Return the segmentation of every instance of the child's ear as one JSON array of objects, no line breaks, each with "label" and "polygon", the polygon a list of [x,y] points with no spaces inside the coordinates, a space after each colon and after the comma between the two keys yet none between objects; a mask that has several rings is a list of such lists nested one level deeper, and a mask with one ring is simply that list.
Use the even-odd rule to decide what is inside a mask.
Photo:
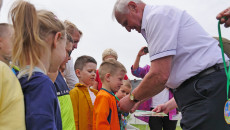
[{"label": "child's ear", "polygon": [[80,71],[81,70],[77,69],[75,71],[76,76],[79,78],[80,78]]},{"label": "child's ear", "polygon": [[62,35],[61,32],[57,32],[55,35],[54,40],[53,44],[54,43],[53,47],[56,48],[57,47],[57,43],[61,38]]},{"label": "child's ear", "polygon": [[2,41],[4,40],[0,37],[0,51],[2,49],[3,45]]},{"label": "child's ear", "polygon": [[110,73],[107,73],[105,76],[105,80],[108,82],[110,82],[110,77],[111,77]]}]

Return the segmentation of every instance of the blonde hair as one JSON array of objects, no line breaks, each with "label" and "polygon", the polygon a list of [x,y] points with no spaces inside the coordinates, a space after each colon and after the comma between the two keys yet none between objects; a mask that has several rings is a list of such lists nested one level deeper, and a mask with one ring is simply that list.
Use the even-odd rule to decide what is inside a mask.
[{"label": "blonde hair", "polygon": [[65,37],[66,32],[65,31],[65,27],[64,25],[52,12],[44,10],[36,11],[34,5],[28,2],[20,0],[20,1],[14,3],[10,12],[11,19],[13,23],[14,30],[16,35],[14,36],[13,43],[14,46],[13,49],[12,63],[15,64],[18,62],[19,66],[23,69],[29,62],[30,67],[29,70],[29,77],[31,77],[33,69],[37,64],[42,64],[44,68],[43,68],[46,73],[45,67],[40,59],[44,52],[48,51],[47,42],[47,37],[51,34],[55,35],[57,32],[61,32],[63,39],[63,35]]},{"label": "blonde hair", "polygon": [[132,89],[132,85],[130,80],[128,78],[127,80],[123,80],[123,86],[127,86],[128,88]]},{"label": "blonde hair", "polygon": [[100,79],[102,80],[100,81],[104,81],[104,78],[107,73],[111,73],[109,74],[114,75],[119,69],[124,72],[126,73],[127,72],[126,69],[123,64],[122,64],[118,61],[114,59],[110,58],[108,59],[105,60],[105,62],[104,60],[100,66],[99,71],[98,69]]},{"label": "blonde hair", "polygon": [[103,59],[107,56],[114,56],[117,61],[118,57],[118,56],[116,51],[110,48],[106,49],[105,49],[102,54],[102,58],[103,62],[105,59]]},{"label": "blonde hair", "polygon": [[82,32],[71,22],[67,20],[65,20],[64,23],[66,27],[67,33],[71,35],[73,35],[75,30],[77,30],[79,32],[80,36],[82,36]]}]

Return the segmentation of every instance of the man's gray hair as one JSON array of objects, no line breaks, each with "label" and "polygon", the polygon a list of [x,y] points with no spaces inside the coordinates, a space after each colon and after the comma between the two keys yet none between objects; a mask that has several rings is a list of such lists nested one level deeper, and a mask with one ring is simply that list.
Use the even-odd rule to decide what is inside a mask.
[{"label": "man's gray hair", "polygon": [[115,13],[118,12],[124,14],[128,13],[129,12],[127,6],[130,1],[132,1],[136,3],[144,3],[140,0],[117,0],[115,4],[113,9],[112,18],[116,17],[115,16]]}]

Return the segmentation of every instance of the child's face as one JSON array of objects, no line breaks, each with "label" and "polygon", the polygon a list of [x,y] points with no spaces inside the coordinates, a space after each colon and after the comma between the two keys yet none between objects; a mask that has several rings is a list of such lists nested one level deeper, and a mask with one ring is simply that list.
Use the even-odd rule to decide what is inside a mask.
[{"label": "child's face", "polygon": [[123,80],[126,73],[125,72],[120,70],[121,71],[118,71],[113,75],[110,76],[110,80],[109,84],[111,88],[112,93],[113,92],[117,92],[120,88],[122,84],[123,86]]},{"label": "child's face", "polygon": [[82,70],[79,70],[79,72],[76,72],[80,82],[81,83],[87,86],[92,86],[94,84],[96,76],[96,71],[97,65],[95,63],[89,62],[91,63],[86,63]]},{"label": "child's face", "polygon": [[59,70],[62,72],[66,69],[66,63],[69,62],[67,61],[71,59],[71,58],[69,54],[70,51],[71,53],[72,49],[72,44],[70,41],[67,45],[66,43],[66,56],[64,60],[60,66]]},{"label": "child's face", "polygon": [[9,28],[7,31],[7,32],[6,36],[1,37],[0,40],[0,47],[3,49],[0,49],[0,59],[4,62],[8,64],[11,60],[13,45],[12,40],[13,36],[12,38],[14,32],[13,29]]},{"label": "child's face", "polygon": [[63,38],[56,38],[57,37],[56,35],[59,35],[57,34],[56,33],[55,37],[56,39],[57,39],[55,45],[56,43],[56,47],[55,48],[53,47],[51,51],[51,59],[49,71],[49,72],[53,73],[51,72],[56,72],[59,68],[61,64],[64,60],[66,56],[66,37]]},{"label": "child's face", "polygon": [[131,88],[127,87],[129,86],[122,85],[116,94],[116,96],[120,99],[121,99],[127,95],[131,92]]}]

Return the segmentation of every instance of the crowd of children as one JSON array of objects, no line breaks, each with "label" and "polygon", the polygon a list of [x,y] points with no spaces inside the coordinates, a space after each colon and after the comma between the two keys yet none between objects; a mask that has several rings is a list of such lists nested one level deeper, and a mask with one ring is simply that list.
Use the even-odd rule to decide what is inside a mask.
[{"label": "crowd of children", "polygon": [[[45,129],[59,130],[125,130],[127,125],[126,117],[129,113],[122,112],[119,108],[119,101],[124,97],[130,94],[132,89],[131,83],[126,74],[127,71],[123,64],[117,61],[118,57],[117,52],[110,48],[105,50],[102,54],[102,62],[97,71],[97,62],[93,57],[84,55],[78,57],[74,65],[70,56],[72,51],[76,49],[82,35],[82,33],[74,24],[69,21],[61,21],[54,13],[47,10],[37,10],[34,5],[29,2],[23,0],[15,1],[9,14],[12,24],[0,23],[0,116],[0,129],[5,130],[47,130]],[[139,61],[144,52],[143,47],[139,53],[143,53],[136,62],[138,65],[132,69],[132,73],[138,77],[143,78],[150,68],[144,70],[142,77],[140,73]],[[176,121],[168,121],[172,117],[167,117],[168,122],[172,122],[171,129],[175,129],[176,125]],[[172,97],[166,96],[166,102]],[[168,89],[166,89],[168,96],[169,94]],[[2,1],[0,0],[0,6]]]},{"label": "crowd of children", "polygon": [[[106,49],[107,54],[103,54],[103,63],[101,64],[97,74],[97,62],[93,57],[84,55],[77,58],[74,66],[74,70],[69,68],[68,64],[71,59],[70,54],[76,48],[82,33],[74,24],[69,21],[62,22],[55,14],[47,10],[36,10],[33,4],[26,1],[21,0],[15,2],[9,14],[13,24],[0,24],[0,39],[2,50],[0,52],[0,63],[1,77],[0,82],[4,84],[4,87],[1,87],[0,124],[0,129],[14,130],[35,129],[75,130],[110,129],[118,130],[119,129],[125,129],[125,114],[120,111],[118,106],[119,100],[130,93],[132,88],[131,84],[126,75],[126,69],[117,59],[117,55],[115,51],[111,49]],[[80,81],[75,84],[73,88],[67,84],[68,71],[72,71]],[[99,91],[93,88],[95,84],[96,77],[102,82]]]}]

